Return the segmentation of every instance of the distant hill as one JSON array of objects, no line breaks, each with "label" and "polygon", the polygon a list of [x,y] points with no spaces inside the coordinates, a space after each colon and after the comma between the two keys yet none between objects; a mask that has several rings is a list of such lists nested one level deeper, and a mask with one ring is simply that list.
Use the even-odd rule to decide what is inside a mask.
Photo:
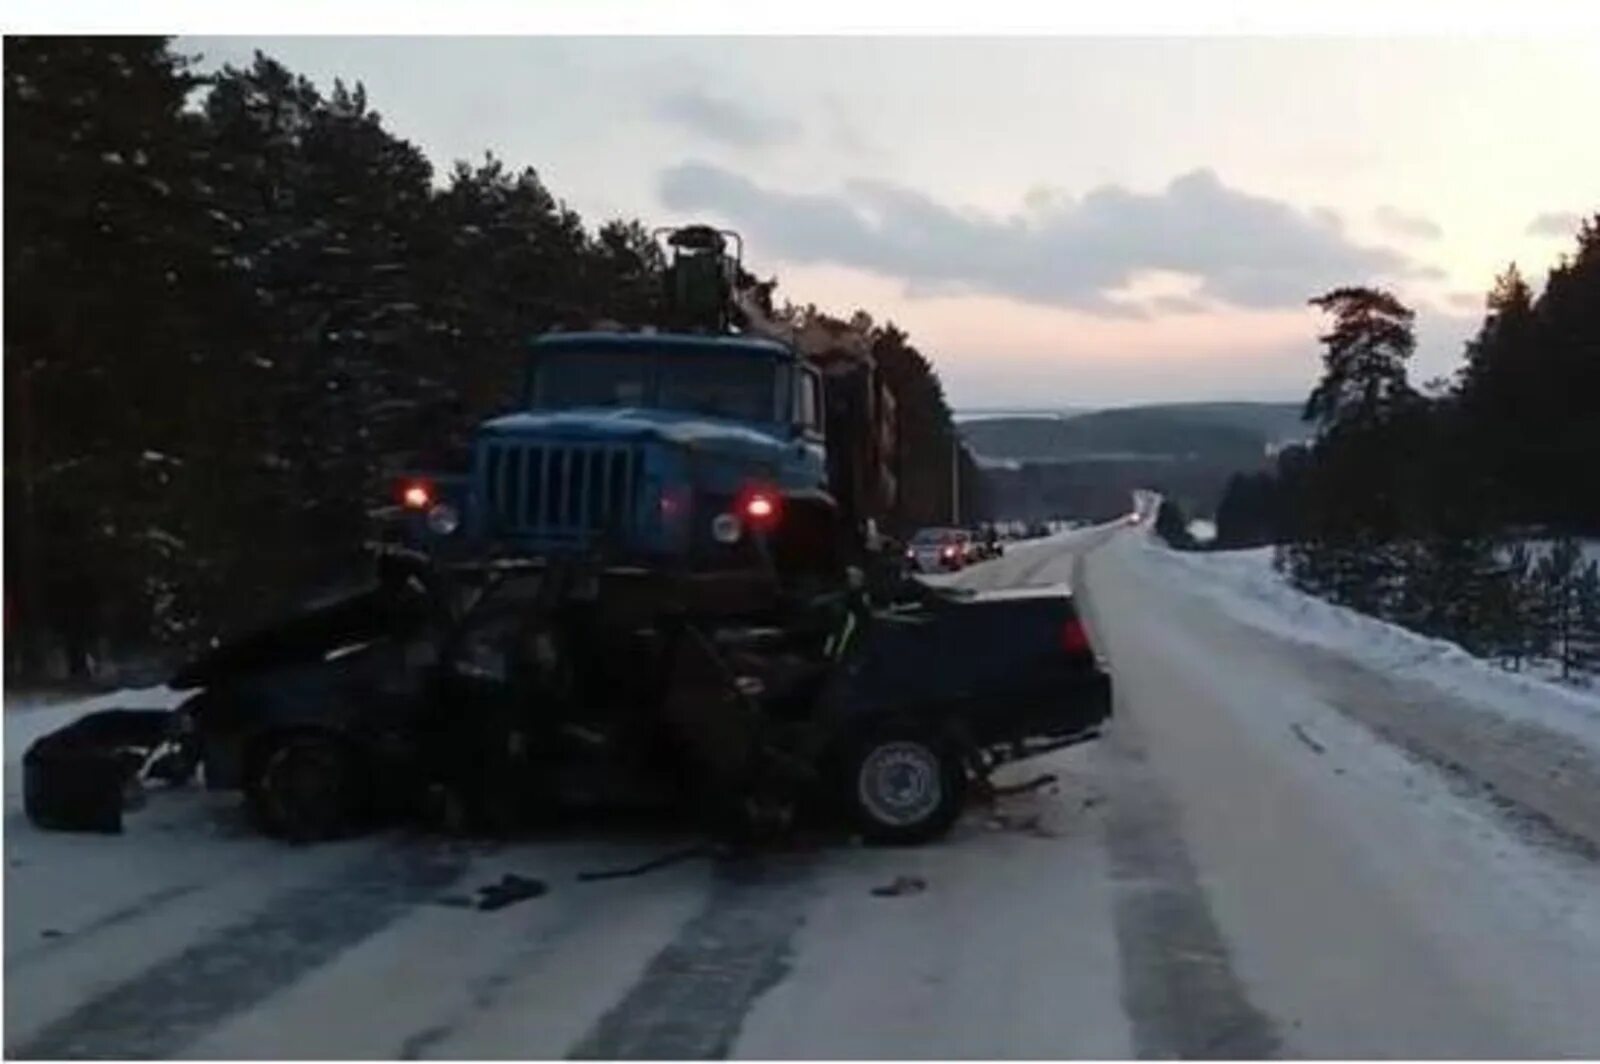
[{"label": "distant hill", "polygon": [[1031,415],[974,418],[960,422],[963,436],[975,452],[987,458],[1056,461],[1201,458],[1210,460],[1251,462],[1262,455],[1269,445],[1301,438],[1307,434],[1298,403],[1211,402],[1150,405],[1108,409],[1066,417]]},{"label": "distant hill", "polygon": [[976,418],[959,423],[965,440],[987,467],[998,517],[1082,516],[1100,518],[1126,511],[1128,492],[1139,487],[1155,488],[1180,501],[1191,516],[1211,516],[1229,475],[1268,464],[1273,446],[1307,437],[1310,428],[1301,422],[1299,403],[1211,402],[1151,405],[1100,410],[1069,417],[1030,415]]}]

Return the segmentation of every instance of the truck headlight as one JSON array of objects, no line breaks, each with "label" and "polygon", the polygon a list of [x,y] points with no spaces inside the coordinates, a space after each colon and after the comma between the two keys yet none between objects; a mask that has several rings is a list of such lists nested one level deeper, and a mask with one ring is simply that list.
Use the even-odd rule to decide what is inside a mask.
[{"label": "truck headlight", "polygon": [[712,535],[717,542],[724,544],[733,544],[739,540],[743,531],[743,526],[739,517],[732,513],[720,513],[712,520],[711,527]]},{"label": "truck headlight", "polygon": [[447,503],[442,502],[435,505],[428,510],[425,518],[428,529],[435,534],[442,536],[448,536],[454,533],[460,526],[460,516],[456,508]]}]

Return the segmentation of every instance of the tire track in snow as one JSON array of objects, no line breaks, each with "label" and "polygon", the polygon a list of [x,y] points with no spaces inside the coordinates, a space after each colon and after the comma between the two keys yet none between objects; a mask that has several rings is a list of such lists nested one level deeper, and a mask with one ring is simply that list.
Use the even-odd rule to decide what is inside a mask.
[{"label": "tire track in snow", "polygon": [[[1107,776],[1111,797],[1104,838],[1117,891],[1114,916],[1121,963],[1123,1004],[1132,1028],[1136,1055],[1142,1058],[1256,1059],[1278,1056],[1283,1046],[1272,1020],[1253,1005],[1236,973],[1185,844],[1174,807],[1147,762],[1133,720],[1124,712],[1115,715],[1096,753],[1111,769]],[[1072,584],[1079,611],[1102,653],[1105,649],[1099,618],[1085,579],[1088,550],[1079,553],[1072,564]]]},{"label": "tire track in snow", "polygon": [[1104,837],[1116,886],[1115,923],[1122,964],[1123,1004],[1132,1025],[1136,1055],[1142,1058],[1260,1059],[1279,1055],[1281,1044],[1273,1022],[1251,1003],[1236,973],[1177,824],[1176,811],[1145,764],[1143,753],[1128,743],[1125,727],[1102,751],[1117,768]]},{"label": "tire track in snow", "polygon": [[23,949],[6,959],[5,968],[8,973],[62,947],[65,943],[88,938],[100,932],[116,927],[154,912],[179,899],[197,893],[205,886],[199,882],[171,886],[152,892],[130,904],[71,929],[60,939],[49,939]]},{"label": "tire track in snow", "polygon": [[814,858],[769,857],[726,862],[717,868],[714,889],[704,909],[652,960],[629,992],[607,1012],[568,1054],[568,1059],[723,1059],[729,1054],[745,1017],[757,999],[787,974],[790,946],[813,892]]},{"label": "tire track in snow", "polygon": [[6,1057],[34,1059],[93,1058],[168,1058],[227,1017],[247,1009],[378,932],[455,880],[465,868],[464,858],[431,844],[403,841],[376,854],[336,880],[290,891],[250,918],[223,929],[142,974],[91,999],[49,1025],[20,1046],[7,1046]]},{"label": "tire track in snow", "polygon": [[1321,684],[1329,705],[1384,740],[1443,773],[1462,793],[1487,798],[1515,827],[1588,860],[1600,862],[1600,758],[1563,735],[1536,724],[1498,716],[1405,679],[1390,676],[1319,648],[1294,643],[1285,651],[1299,657],[1306,675]]}]

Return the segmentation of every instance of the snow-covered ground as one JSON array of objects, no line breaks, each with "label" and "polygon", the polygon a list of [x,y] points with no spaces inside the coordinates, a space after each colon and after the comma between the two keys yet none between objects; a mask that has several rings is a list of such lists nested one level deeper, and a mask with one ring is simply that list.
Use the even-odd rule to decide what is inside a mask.
[{"label": "snow-covered ground", "polygon": [[[1117,711],[1106,739],[1012,769],[1014,780],[1048,769],[1057,785],[971,810],[945,842],[907,850],[812,844],[750,862],[686,861],[640,877],[581,883],[578,872],[632,865],[690,841],[669,832],[579,825],[498,844],[383,835],[331,846],[289,848],[249,834],[233,799],[190,790],[154,794],[120,837],[43,834],[6,810],[6,1049],[9,1056],[388,1058],[670,1057],[1520,1057],[1600,1055],[1600,895],[1595,861],[1531,832],[1453,776],[1383,738],[1353,713],[1392,714],[1442,734],[1456,727],[1474,684],[1432,687],[1411,634],[1356,633],[1366,619],[1333,618],[1265,586],[1261,561],[1212,555],[1210,568],[1147,546],[1140,532],[1109,526],[1032,542],[947,580],[972,587],[1071,584],[1115,677]],[[549,893],[494,913],[453,901],[510,871],[545,880]],[[6,713],[8,773],[29,739],[91,707],[61,704]],[[1567,799],[1593,809],[1600,791],[1578,788]],[[915,885],[894,897],[873,892],[897,880]],[[1564,702],[1527,713],[1573,716]]]},{"label": "snow-covered ground", "polygon": [[1576,688],[1523,673],[1513,673],[1473,655],[1450,641],[1433,638],[1296,590],[1272,566],[1272,548],[1221,552],[1175,552],[1148,536],[1141,541],[1149,564],[1182,574],[1186,583],[1226,615],[1282,638],[1333,650],[1391,676],[1422,680],[1438,690],[1508,718],[1526,721],[1564,733],[1600,754],[1600,690]]},{"label": "snow-covered ground", "polygon": [[[1155,773],[1181,810],[1187,844],[1241,976],[1258,1006],[1290,1023],[1285,1055],[1514,1057],[1600,1053],[1600,902],[1597,864],[1504,814],[1483,786],[1521,755],[1516,730],[1484,730],[1465,702],[1500,680],[1496,671],[1399,630],[1298,594],[1279,583],[1262,556],[1185,555],[1127,535],[1090,558],[1082,587],[1119,681],[1120,705],[1142,740]],[[1584,702],[1563,689],[1511,684],[1506,704],[1588,735]],[[1369,722],[1393,720],[1391,734],[1458,741],[1464,775],[1384,739]],[[1600,791],[1581,787],[1566,807],[1592,832]]]}]

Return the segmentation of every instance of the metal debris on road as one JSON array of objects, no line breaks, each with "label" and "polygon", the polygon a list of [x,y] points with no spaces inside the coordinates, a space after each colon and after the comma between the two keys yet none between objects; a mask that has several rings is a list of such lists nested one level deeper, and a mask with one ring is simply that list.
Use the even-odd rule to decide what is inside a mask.
[{"label": "metal debris on road", "polygon": [[516,875],[507,873],[498,884],[479,889],[477,907],[478,911],[495,911],[520,901],[541,896],[548,892],[548,886],[541,880]]},{"label": "metal debris on road", "polygon": [[618,869],[583,872],[578,873],[577,878],[579,882],[589,882],[638,876],[693,858],[716,856],[717,847],[706,845],[697,845],[670,852],[637,865]]},{"label": "metal debris on road", "polygon": [[1058,832],[1044,826],[1042,813],[1035,812],[1023,815],[1013,816],[1002,813],[998,813],[990,817],[988,824],[989,830],[1004,831],[1011,831],[1040,838],[1058,838]]},{"label": "metal debris on road", "polygon": [[1318,755],[1325,753],[1325,747],[1310,736],[1300,724],[1296,723],[1290,725],[1292,731],[1301,742]]},{"label": "metal debris on road", "polygon": [[920,893],[927,889],[927,880],[917,876],[902,875],[896,877],[890,883],[872,888],[871,895],[883,897],[899,896]]},{"label": "metal debris on road", "polygon": [[507,872],[499,881],[476,889],[476,899],[463,895],[444,895],[435,899],[435,904],[447,907],[475,909],[479,911],[495,911],[520,901],[541,896],[548,892],[548,886],[544,881]]},{"label": "metal debris on road", "polygon": [[991,785],[988,793],[994,797],[1017,795],[1031,792],[1058,782],[1058,776],[1053,773],[1045,773],[1030,780],[1019,784],[1004,786]]}]

